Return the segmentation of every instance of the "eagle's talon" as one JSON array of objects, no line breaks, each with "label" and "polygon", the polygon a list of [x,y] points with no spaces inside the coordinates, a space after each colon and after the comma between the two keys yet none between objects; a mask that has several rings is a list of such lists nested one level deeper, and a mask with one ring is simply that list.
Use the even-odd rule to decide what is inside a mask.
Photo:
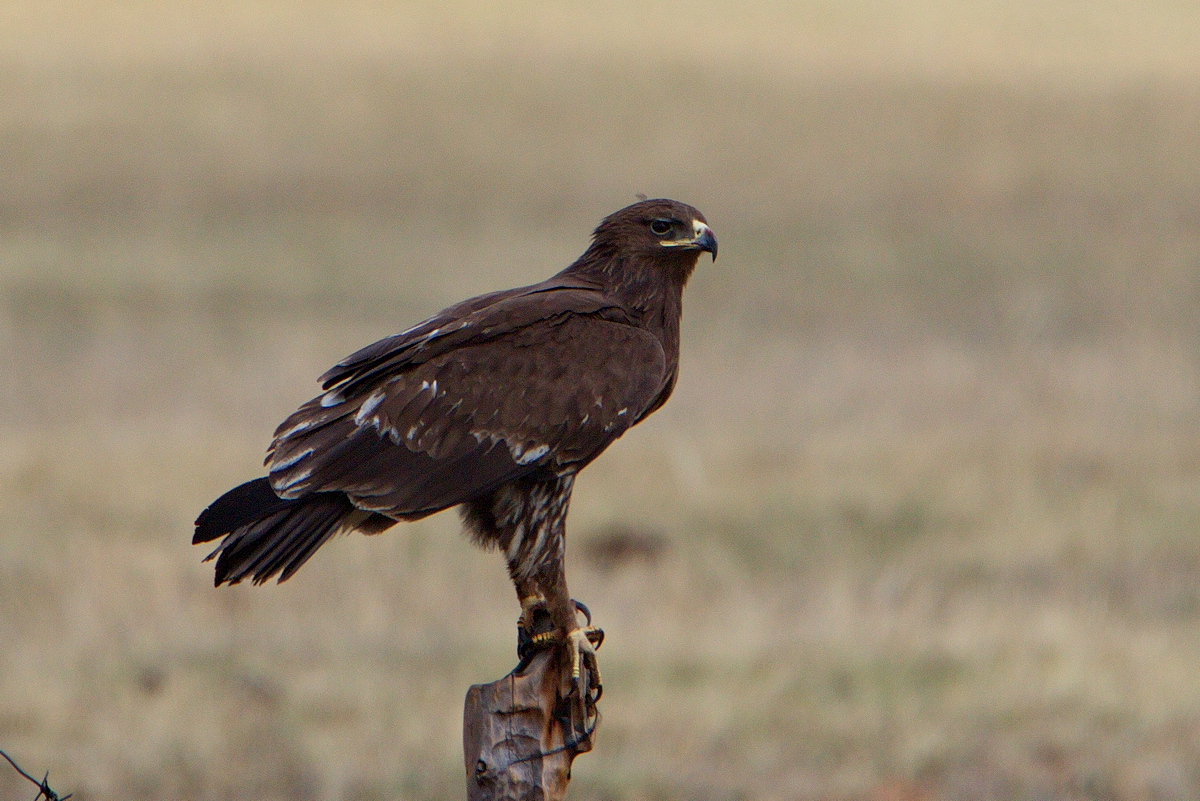
[{"label": "eagle's talon", "polygon": [[593,626],[588,626],[584,630],[589,641],[592,644],[593,648],[598,650],[601,646],[604,640],[605,636],[603,629]]},{"label": "eagle's talon", "polygon": [[582,602],[575,599],[570,599],[576,609],[584,614],[588,625],[590,628],[592,621],[592,619],[589,608]]},{"label": "eagle's talon", "polygon": [[595,651],[603,640],[603,631],[590,625],[588,627],[575,629],[567,634],[567,644],[570,651],[572,687],[579,693],[581,702],[586,704],[593,689],[597,692],[596,699],[590,699],[594,703],[602,689],[602,680]]}]

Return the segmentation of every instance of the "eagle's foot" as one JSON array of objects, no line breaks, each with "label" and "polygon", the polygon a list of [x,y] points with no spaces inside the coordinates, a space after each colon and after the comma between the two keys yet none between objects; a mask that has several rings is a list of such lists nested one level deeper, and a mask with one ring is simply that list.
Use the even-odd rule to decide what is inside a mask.
[{"label": "eagle's foot", "polygon": [[596,657],[596,651],[605,639],[603,630],[591,624],[590,610],[582,602],[572,599],[572,604],[587,618],[587,625],[573,629],[565,634],[555,627],[544,600],[539,596],[532,596],[522,600],[522,613],[518,623],[518,657],[523,661],[542,649],[562,643],[566,646],[570,658],[572,687],[579,692],[580,697],[590,696],[591,704],[598,700],[602,691],[601,677]]},{"label": "eagle's foot", "polygon": [[598,701],[602,693],[602,679],[597,660],[596,653],[604,638],[603,630],[591,625],[571,631],[567,635],[566,640],[571,660],[571,677],[572,685],[579,693],[582,698],[589,698],[593,691],[595,696],[589,699],[593,702]]},{"label": "eagle's foot", "polygon": [[[528,597],[522,600],[522,611],[518,621],[518,658],[524,660],[529,656],[564,639],[553,623],[544,599],[539,595]],[[591,626],[591,614],[587,606],[578,600],[570,599],[576,609],[584,614],[589,625],[583,629],[595,648],[599,647],[604,637],[603,630]]]},{"label": "eagle's foot", "polygon": [[[565,648],[569,661],[571,676],[570,685],[565,687],[560,684],[560,696],[555,708],[555,715],[570,746],[585,751],[591,749],[591,739],[598,721],[597,704],[602,695],[602,681],[595,651],[604,639],[603,631],[596,627],[589,625],[576,628],[564,634],[559,630],[538,635],[540,647],[552,646]],[[560,660],[563,654],[560,650],[555,657]],[[560,675],[559,683],[565,678]],[[559,661],[560,666],[566,667]]]},{"label": "eagle's foot", "polygon": [[[586,626],[568,633],[566,641],[571,642],[574,636],[582,633],[587,639],[592,650],[599,648],[604,639],[604,631],[598,627],[592,626]],[[538,649],[564,640],[557,631],[548,631],[533,635],[530,639],[532,646]],[[578,676],[578,670],[574,669],[572,674]]]}]

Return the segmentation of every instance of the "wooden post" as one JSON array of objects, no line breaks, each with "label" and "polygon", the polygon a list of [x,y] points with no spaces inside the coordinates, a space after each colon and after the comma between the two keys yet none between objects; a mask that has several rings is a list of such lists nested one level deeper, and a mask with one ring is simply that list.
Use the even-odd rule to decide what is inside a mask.
[{"label": "wooden post", "polygon": [[472,686],[465,699],[463,737],[468,801],[560,801],[564,800],[574,757],[592,749],[597,717],[595,703],[600,694],[592,689],[572,689],[569,660],[560,645],[528,655],[508,676],[489,684]]}]

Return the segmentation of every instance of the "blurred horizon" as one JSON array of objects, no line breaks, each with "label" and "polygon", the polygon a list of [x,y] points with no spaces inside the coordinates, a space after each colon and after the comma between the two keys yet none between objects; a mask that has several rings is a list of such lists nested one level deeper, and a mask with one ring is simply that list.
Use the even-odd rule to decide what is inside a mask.
[{"label": "blurred horizon", "polygon": [[[1161,800],[1200,797],[1200,359],[1200,8],[1169,2],[600,3],[577,9],[549,3],[31,3],[0,8],[0,747],[77,799],[438,799],[461,794],[460,713],[465,690],[511,669],[517,608],[498,556],[473,549],[453,513],[329,543],[287,584],[217,589],[190,538],[193,517],[223,490],[257,475],[274,425],[317,391],[316,377],[340,357],[471,295],[541,280],[577,257],[599,219],[642,194],[675,197],[702,209],[722,244],[718,262],[702,261],[686,291],[681,376],[673,399],[581,474],[568,523],[568,579],[609,635],[599,656],[607,682],[597,749],[575,761],[572,799]],[[27,792],[20,779],[0,769],[0,797]]]}]

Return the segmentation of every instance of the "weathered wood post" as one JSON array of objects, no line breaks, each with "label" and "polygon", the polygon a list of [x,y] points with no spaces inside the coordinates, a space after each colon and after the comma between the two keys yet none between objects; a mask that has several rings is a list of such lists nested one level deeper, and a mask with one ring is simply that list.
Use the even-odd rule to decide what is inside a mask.
[{"label": "weathered wood post", "polygon": [[[472,686],[465,697],[463,739],[468,801],[560,801],[564,800],[574,757],[591,749],[598,719],[596,708],[601,690],[589,686],[590,671],[584,670],[579,687],[572,687],[570,660],[561,644],[526,654],[510,675],[489,684]],[[593,641],[594,646],[603,638],[601,632]]]}]

